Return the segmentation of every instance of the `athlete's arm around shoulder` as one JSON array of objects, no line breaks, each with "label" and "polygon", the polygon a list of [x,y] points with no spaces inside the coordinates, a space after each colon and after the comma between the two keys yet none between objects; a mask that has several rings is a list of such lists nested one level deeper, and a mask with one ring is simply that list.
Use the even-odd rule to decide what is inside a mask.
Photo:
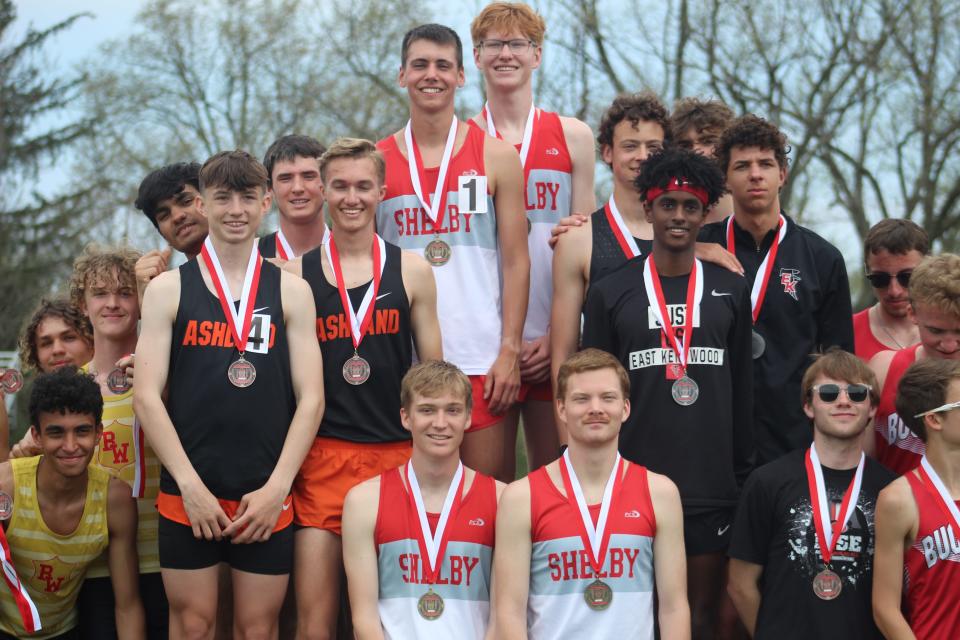
[{"label": "athlete's arm around shoulder", "polygon": [[377,552],[374,535],[379,509],[380,477],[376,476],[356,486],[349,491],[345,500],[342,517],[342,532],[343,560],[347,578],[348,590],[355,636],[359,640],[382,640],[384,636],[378,610],[379,578]]},{"label": "athlete's arm around shoulder", "polygon": [[138,557],[136,545],[138,517],[137,504],[131,494],[129,485],[117,478],[111,478],[108,485],[107,508],[107,519],[109,540],[108,553],[108,563],[115,601],[115,617],[118,636],[121,640],[145,638],[145,616],[139,592],[139,580]]},{"label": "athlete's arm around shoulder", "polygon": [[691,633],[690,611],[687,596],[686,571],[686,559],[683,534],[683,517],[679,493],[675,484],[665,476],[648,471],[648,486],[656,520],[656,530],[653,547],[654,571],[659,599],[659,621],[661,636],[664,640],[689,640]]},{"label": "athlete's arm around shoulder", "polygon": [[401,259],[402,279],[410,306],[411,327],[418,357],[422,361],[443,359],[442,349],[441,330],[437,313],[437,292],[433,269],[424,258],[412,252],[402,250]]},{"label": "athlete's arm around shoulder", "polygon": [[528,478],[523,478],[510,484],[503,490],[498,504],[493,573],[496,577],[496,588],[493,595],[492,610],[495,614],[490,624],[494,627],[494,636],[499,640],[525,640],[527,636],[527,621],[526,616],[529,591],[530,569],[532,549],[531,507],[530,486]]},{"label": "athlete's arm around shoulder", "polygon": [[588,223],[578,227],[573,227],[560,237],[554,250],[552,266],[553,294],[551,311],[550,340],[552,379],[555,384],[560,365],[577,350],[580,336],[580,319],[589,279],[589,268],[592,252],[592,220],[588,218]]},{"label": "athlete's arm around shoulder", "polygon": [[572,192],[571,213],[577,213],[588,214],[596,209],[596,198],[594,188],[594,174],[596,159],[596,152],[594,143],[593,132],[587,124],[576,118],[560,116],[561,125],[572,163]]},{"label": "athlete's arm around shoulder", "polygon": [[902,476],[881,490],[877,503],[875,521],[876,536],[872,602],[874,619],[879,629],[888,640],[913,640],[915,637],[901,611],[904,555],[916,536],[919,520],[919,513],[908,480]]}]

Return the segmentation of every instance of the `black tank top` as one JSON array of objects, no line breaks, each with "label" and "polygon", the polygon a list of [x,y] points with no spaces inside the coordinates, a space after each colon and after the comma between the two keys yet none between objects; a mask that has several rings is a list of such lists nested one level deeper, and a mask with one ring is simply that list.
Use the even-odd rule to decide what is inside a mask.
[{"label": "black tank top", "polygon": [[[196,258],[180,266],[181,291],[178,310],[173,329],[168,380],[169,386],[168,411],[185,452],[205,485],[218,498],[236,500],[265,484],[278,461],[295,408],[288,349],[280,292],[280,269],[264,260],[261,268],[261,278],[255,301],[252,323],[244,356],[257,370],[253,385],[243,389],[232,386],[227,377],[227,369],[239,356],[218,298],[206,288]],[[180,492],[172,476],[164,468],[161,475],[161,490],[177,496]]]},{"label": "black tank top", "polygon": [[[592,237],[592,250],[590,266],[590,282],[594,283],[622,264],[626,262],[627,258],[619,244],[606,216],[604,206],[591,215]],[[645,240],[634,238],[642,256],[650,255],[652,249],[652,240]]]},{"label": "black tank top", "polygon": [[274,232],[262,237],[258,239],[258,251],[263,258],[277,258],[276,245],[276,240],[277,232]]},{"label": "black tank top", "polygon": [[[303,255],[302,272],[313,292],[317,315],[317,333],[323,357],[326,408],[317,435],[361,443],[377,443],[407,440],[411,436],[402,426],[399,413],[401,379],[410,367],[412,360],[412,339],[409,304],[402,279],[400,247],[385,241],[386,258],[372,320],[359,348],[359,354],[371,365],[371,375],[365,383],[356,386],[345,382],[342,372],[343,364],[355,354],[348,317],[336,288],[323,275],[321,259],[324,250],[322,246]],[[369,287],[367,283],[348,290],[348,295],[356,310]]]}]

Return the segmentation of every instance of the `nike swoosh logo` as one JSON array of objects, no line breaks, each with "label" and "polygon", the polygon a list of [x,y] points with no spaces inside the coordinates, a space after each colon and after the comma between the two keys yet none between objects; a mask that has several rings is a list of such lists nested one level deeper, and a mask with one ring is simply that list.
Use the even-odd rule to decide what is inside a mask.
[{"label": "nike swoosh logo", "polygon": [[393,292],[388,292],[377,296],[375,300],[379,300],[389,295]]},{"label": "nike swoosh logo", "polygon": [[264,306],[266,307],[258,308],[253,310],[253,313],[257,313],[261,311],[269,309],[269,306]]},{"label": "nike swoosh logo", "polygon": [[712,290],[711,291],[711,295],[716,297],[725,296],[729,296],[733,294],[730,292],[718,292],[714,289]]},{"label": "nike swoosh logo", "polygon": [[285,511],[289,510],[290,506],[292,506],[288,503],[284,503],[286,504],[282,504],[282,510]]},{"label": "nike swoosh logo", "polygon": [[725,527],[718,528],[717,533],[718,536],[721,536],[725,534],[730,527],[729,523],[728,525],[724,526]]}]

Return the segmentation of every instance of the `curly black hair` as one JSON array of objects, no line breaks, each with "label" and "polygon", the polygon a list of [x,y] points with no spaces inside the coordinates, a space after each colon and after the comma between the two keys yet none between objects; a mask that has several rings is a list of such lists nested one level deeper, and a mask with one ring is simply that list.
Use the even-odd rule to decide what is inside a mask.
[{"label": "curly black hair", "polygon": [[29,401],[29,417],[34,428],[40,429],[39,414],[44,413],[55,413],[64,414],[68,413],[91,415],[97,425],[102,421],[103,401],[100,387],[91,376],[81,373],[75,366],[66,366],[49,373],[41,374],[35,379]]},{"label": "curly black hair", "polygon": [[134,206],[141,211],[158,230],[159,226],[156,219],[158,206],[161,201],[173,198],[182,192],[185,186],[190,185],[199,192],[199,176],[201,165],[195,162],[180,162],[165,166],[152,172],[145,177],[139,186],[138,193]]},{"label": "curly black hair", "polygon": [[703,189],[707,192],[708,201],[705,208],[715,205],[726,191],[724,176],[714,160],[692,151],[673,146],[669,146],[662,151],[649,157],[641,166],[640,173],[634,182],[642,201],[646,202],[647,191],[654,187],[664,188],[675,178],[681,178],[692,185]]},{"label": "curly black hair", "polygon": [[731,151],[734,147],[755,147],[760,149],[773,151],[776,159],[781,169],[785,169],[788,163],[787,156],[790,151],[786,135],[774,124],[754,114],[747,114],[737,119],[726,129],[717,145],[716,157],[722,171],[726,172],[729,167]]}]

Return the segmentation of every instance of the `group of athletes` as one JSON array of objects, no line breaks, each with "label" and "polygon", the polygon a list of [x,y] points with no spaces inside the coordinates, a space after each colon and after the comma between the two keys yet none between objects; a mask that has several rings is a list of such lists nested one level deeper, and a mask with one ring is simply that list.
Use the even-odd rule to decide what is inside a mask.
[{"label": "group of athletes", "polygon": [[[932,255],[925,232],[907,220],[885,219],[870,230],[864,246],[865,271],[878,303],[853,316],[845,260],[836,248],[780,210],[779,192],[788,174],[787,139],[774,124],[711,100],[682,99],[669,114],[653,93],[621,94],[603,114],[595,141],[612,174],[612,195],[597,209],[594,193],[595,138],[586,123],[535,107],[531,83],[543,53],[544,20],[525,4],[494,2],[471,23],[474,62],[483,77],[487,103],[466,123],[455,116],[455,94],[466,82],[461,41],[453,29],[430,23],[404,35],[398,81],[409,97],[409,122],[379,142],[342,137],[326,148],[308,136],[286,135],[270,145],[261,163],[245,151],[222,151],[204,162],[166,165],[143,178],[136,203],[170,247],[144,254],[125,248],[89,246],[75,262],[68,299],[43,300],[22,332],[21,361],[38,372],[28,399],[31,428],[0,465],[1,549],[6,588],[0,588],[0,638],[334,638],[552,638],[955,638],[960,624],[960,256]],[[515,443],[522,423],[530,473],[516,482]],[[273,202],[280,212],[277,232],[256,237]],[[8,393],[18,386],[15,371],[0,378]],[[187,259],[170,270],[174,249]]]}]

